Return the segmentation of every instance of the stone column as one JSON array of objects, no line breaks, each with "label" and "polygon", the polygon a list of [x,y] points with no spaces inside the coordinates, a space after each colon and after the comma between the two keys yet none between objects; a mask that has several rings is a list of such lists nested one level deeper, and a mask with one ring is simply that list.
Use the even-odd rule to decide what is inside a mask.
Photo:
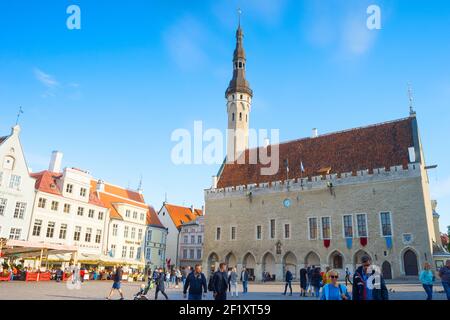
[{"label": "stone column", "polygon": [[256,280],[257,282],[261,282],[262,280],[262,265],[258,263],[255,266],[255,274]]},{"label": "stone column", "polygon": [[284,279],[285,273],[283,269],[283,264],[281,263],[277,263],[275,264],[276,274],[276,281],[284,281]]}]

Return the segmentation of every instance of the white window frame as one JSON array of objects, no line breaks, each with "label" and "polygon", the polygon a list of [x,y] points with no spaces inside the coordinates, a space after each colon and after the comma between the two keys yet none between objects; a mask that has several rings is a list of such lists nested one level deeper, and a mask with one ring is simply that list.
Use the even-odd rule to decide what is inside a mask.
[{"label": "white window frame", "polygon": [[364,215],[365,217],[366,234],[365,238],[369,238],[369,232],[368,221],[368,217],[367,213],[357,213],[355,214],[356,226],[356,233],[355,238],[361,238],[360,233],[358,221],[358,215]]},{"label": "white window frame", "polygon": [[[342,235],[344,239],[348,239],[356,237],[355,236],[355,228],[354,215],[352,214],[343,214],[342,217]],[[345,233],[345,217],[347,216],[351,216],[352,230],[352,235],[351,237],[347,237]]]},{"label": "white window frame", "polygon": [[[379,217],[379,221],[380,233],[381,237],[393,237],[394,233],[393,222],[392,216],[392,212],[388,210],[384,210],[386,211],[380,211],[378,215]],[[381,215],[383,213],[389,213],[389,218],[391,231],[391,235],[384,235],[383,233],[383,229]]]},{"label": "white window frame", "polygon": [[[320,219],[320,236],[321,240],[328,240],[332,240],[332,217],[330,216],[321,216]],[[329,222],[330,234],[329,238],[324,239],[326,238],[323,237],[323,219],[325,218],[329,218]]]},{"label": "white window frame", "polygon": [[5,210],[7,206],[8,200],[9,199],[4,198],[0,198],[0,216],[4,216]]},{"label": "white window frame", "polygon": [[[308,240],[313,241],[319,240],[320,234],[321,231],[319,230],[320,226],[319,217],[315,216],[309,216],[311,217],[307,217],[308,221],[307,226],[307,232]],[[316,238],[314,239],[311,238],[311,231],[310,233],[311,227],[311,219],[316,219]]]}]

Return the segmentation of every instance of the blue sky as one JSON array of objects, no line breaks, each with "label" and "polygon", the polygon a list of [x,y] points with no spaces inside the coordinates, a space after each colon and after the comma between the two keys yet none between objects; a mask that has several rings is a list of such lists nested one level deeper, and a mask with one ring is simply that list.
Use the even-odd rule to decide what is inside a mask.
[{"label": "blue sky", "polygon": [[[231,77],[237,7],[241,7],[247,54],[247,74],[255,94],[250,121],[253,128],[280,128],[281,141],[309,136],[313,127],[324,133],[405,117],[408,113],[407,82],[412,84],[420,131],[428,164],[439,164],[438,169],[430,172],[432,196],[438,200],[442,230],[450,223],[450,165],[449,158],[450,86],[450,4],[444,0],[424,1],[300,0],[129,1],[18,0],[0,2],[0,132],[7,134],[14,123],[19,105],[26,111],[21,118],[22,140],[29,165],[35,172],[47,168],[51,150],[64,151],[64,165],[89,169],[94,176],[116,184],[136,188],[142,174],[146,200],[159,208],[166,193],[170,203],[203,205],[203,189],[209,187],[218,167],[204,165],[176,166],[171,163],[171,133],[178,128],[193,129],[194,120],[203,120],[205,128],[226,128],[225,90]],[[380,5],[382,15],[382,30],[369,31],[366,27],[366,8],[371,4]],[[68,30],[66,8],[73,3],[81,7],[81,30]]]}]

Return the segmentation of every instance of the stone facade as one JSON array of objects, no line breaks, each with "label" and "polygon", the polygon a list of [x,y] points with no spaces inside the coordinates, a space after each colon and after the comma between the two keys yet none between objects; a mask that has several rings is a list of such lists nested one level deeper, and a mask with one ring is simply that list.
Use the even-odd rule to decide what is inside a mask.
[{"label": "stone facade", "polygon": [[[204,269],[209,270],[218,262],[224,261],[239,268],[246,265],[259,281],[264,271],[274,274],[277,280],[282,280],[285,270],[289,268],[298,275],[298,270],[307,263],[323,266],[340,267],[341,271],[348,267],[351,272],[359,263],[359,258],[364,254],[369,254],[375,263],[387,271],[389,262],[392,278],[405,276],[404,256],[407,251],[410,257],[412,252],[416,257],[418,270],[427,261],[433,261],[432,250],[433,235],[428,232],[432,218],[432,212],[422,185],[426,177],[424,168],[418,163],[408,165],[406,171],[401,165],[389,169],[375,169],[372,175],[365,171],[359,171],[355,177],[352,173],[342,174],[340,178],[335,175],[305,179],[292,180],[288,183],[276,182],[272,184],[253,185],[209,190],[205,191],[206,206],[208,213],[205,218],[205,252]],[[392,248],[388,248],[385,238],[381,233],[380,212],[390,212],[392,231]],[[358,238],[356,214],[367,214],[367,245],[362,246]],[[331,217],[331,229],[330,246],[326,248],[320,230],[322,217]],[[343,228],[343,215],[353,215],[352,246],[348,248]],[[319,233],[316,240],[309,240],[309,217],[318,217]],[[269,236],[270,222],[275,219],[275,234],[273,239]],[[261,239],[257,241],[257,226],[261,226]],[[410,242],[405,241],[403,234],[412,234]],[[231,227],[235,227],[235,240],[231,239]],[[217,240],[217,228],[221,228],[221,239]],[[285,234],[285,224],[289,225],[289,236]],[[342,261],[335,260],[337,254]]]}]

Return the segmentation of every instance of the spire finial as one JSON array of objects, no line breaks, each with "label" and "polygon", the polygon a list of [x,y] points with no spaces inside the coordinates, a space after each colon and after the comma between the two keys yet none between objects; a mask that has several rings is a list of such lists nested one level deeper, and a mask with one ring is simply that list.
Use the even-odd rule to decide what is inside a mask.
[{"label": "spire finial", "polygon": [[21,106],[20,105],[16,120],[16,126],[18,125],[19,121],[20,115],[24,113]]},{"label": "spire finial", "polygon": [[414,106],[414,99],[412,89],[411,83],[409,81],[408,86],[408,96],[409,102],[410,116],[415,115]]},{"label": "spire finial", "polygon": [[241,23],[241,18],[242,12],[241,8],[238,8],[237,12],[238,14],[238,25],[240,29]]}]

